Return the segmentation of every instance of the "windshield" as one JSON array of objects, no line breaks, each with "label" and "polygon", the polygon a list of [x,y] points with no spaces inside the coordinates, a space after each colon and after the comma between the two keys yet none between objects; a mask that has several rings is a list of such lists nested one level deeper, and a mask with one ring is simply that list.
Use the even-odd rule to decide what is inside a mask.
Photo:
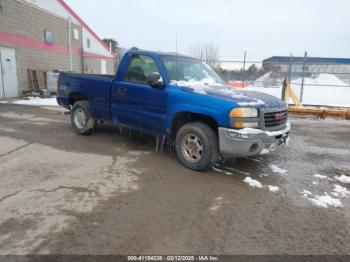
[{"label": "windshield", "polygon": [[215,73],[213,69],[206,64],[198,60],[190,58],[179,57],[173,56],[162,56],[162,60],[168,75],[171,84],[177,84],[183,86],[209,85],[217,85],[221,86],[225,84],[220,77]]}]

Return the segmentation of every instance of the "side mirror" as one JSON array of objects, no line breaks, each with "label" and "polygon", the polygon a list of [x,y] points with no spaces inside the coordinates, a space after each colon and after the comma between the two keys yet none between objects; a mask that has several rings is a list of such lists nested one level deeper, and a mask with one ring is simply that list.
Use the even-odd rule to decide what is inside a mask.
[{"label": "side mirror", "polygon": [[153,73],[148,76],[147,82],[151,87],[159,89],[162,87],[163,87],[163,80],[160,74],[158,73]]}]

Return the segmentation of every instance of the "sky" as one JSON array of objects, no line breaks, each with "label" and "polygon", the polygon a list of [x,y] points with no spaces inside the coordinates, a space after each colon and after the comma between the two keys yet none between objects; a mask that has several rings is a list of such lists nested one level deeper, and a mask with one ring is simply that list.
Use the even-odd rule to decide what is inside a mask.
[{"label": "sky", "polygon": [[350,0],[101,0],[97,1],[77,0],[64,0],[101,38],[115,38],[122,47],[128,48],[136,46],[142,49],[161,51],[176,51],[176,35],[178,40],[178,52],[191,55],[191,48],[195,45],[207,43],[218,45],[220,60],[243,60],[244,51],[247,51],[247,60],[253,61],[260,60],[276,55],[288,56],[292,54],[296,56],[303,56],[306,50],[309,56],[334,57],[350,57]]}]

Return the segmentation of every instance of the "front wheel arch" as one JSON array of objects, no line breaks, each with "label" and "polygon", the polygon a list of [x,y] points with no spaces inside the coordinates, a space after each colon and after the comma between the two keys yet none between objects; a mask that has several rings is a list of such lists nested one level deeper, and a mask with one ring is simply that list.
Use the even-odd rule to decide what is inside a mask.
[{"label": "front wheel arch", "polygon": [[172,119],[170,127],[170,138],[173,142],[175,140],[178,130],[184,125],[188,123],[194,122],[198,122],[203,123],[207,125],[212,128],[215,133],[218,134],[218,127],[219,127],[218,123],[214,117],[204,114],[197,113],[186,111],[182,111],[177,113],[172,117]]}]

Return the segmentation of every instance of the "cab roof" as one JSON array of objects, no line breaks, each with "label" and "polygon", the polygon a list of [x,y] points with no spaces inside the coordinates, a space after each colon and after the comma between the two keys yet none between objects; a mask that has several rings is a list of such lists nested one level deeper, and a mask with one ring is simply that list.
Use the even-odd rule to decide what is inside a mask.
[{"label": "cab roof", "polygon": [[135,54],[151,55],[166,56],[171,56],[173,57],[177,56],[177,57],[193,59],[198,60],[198,59],[189,56],[174,52],[163,52],[157,51],[139,50],[130,50],[126,53],[132,54],[130,55]]}]

